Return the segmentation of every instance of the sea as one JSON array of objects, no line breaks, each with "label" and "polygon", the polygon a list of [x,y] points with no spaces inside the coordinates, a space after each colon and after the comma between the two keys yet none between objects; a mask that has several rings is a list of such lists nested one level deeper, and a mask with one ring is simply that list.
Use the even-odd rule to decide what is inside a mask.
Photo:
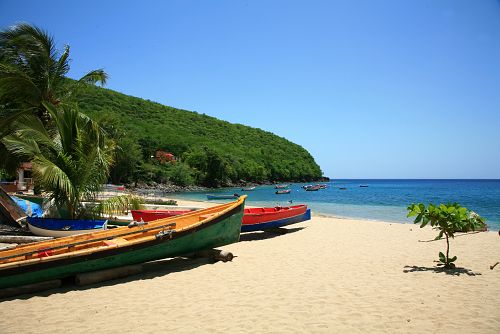
[{"label": "sea", "polygon": [[[206,194],[248,194],[247,203],[254,206],[284,206],[292,204],[306,204],[312,209],[313,213],[332,216],[401,223],[412,223],[412,219],[407,217],[407,207],[412,203],[457,203],[474,211],[486,219],[489,229],[496,231],[500,230],[500,180],[459,180],[455,179],[451,180],[434,179],[430,180],[349,179],[336,179],[329,182],[323,182],[328,188],[317,191],[306,191],[301,187],[311,183],[292,183],[287,186],[291,190],[290,194],[276,195],[275,185],[266,185],[258,186],[252,191],[242,191],[242,188],[224,188],[202,192],[192,192],[176,193],[175,197],[192,200],[207,200]],[[213,202],[228,202],[223,200],[217,200]]]}]

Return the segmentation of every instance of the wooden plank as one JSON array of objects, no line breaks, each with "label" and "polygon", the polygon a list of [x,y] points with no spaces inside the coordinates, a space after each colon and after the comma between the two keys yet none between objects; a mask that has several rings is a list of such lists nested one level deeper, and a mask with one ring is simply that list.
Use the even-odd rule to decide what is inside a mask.
[{"label": "wooden plank", "polygon": [[22,226],[21,221],[27,217],[26,213],[22,210],[12,198],[0,187],[0,213],[10,224]]},{"label": "wooden plank", "polygon": [[29,236],[22,236],[14,235],[16,236],[6,235],[0,235],[0,243],[18,243],[16,244],[31,243],[36,242],[45,241],[53,239],[53,237],[49,237]]}]

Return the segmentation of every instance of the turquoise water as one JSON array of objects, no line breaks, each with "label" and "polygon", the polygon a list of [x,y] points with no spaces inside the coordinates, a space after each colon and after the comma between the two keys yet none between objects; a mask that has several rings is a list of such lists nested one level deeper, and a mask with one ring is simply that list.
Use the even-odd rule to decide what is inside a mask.
[{"label": "turquoise water", "polygon": [[[311,192],[307,192],[301,188],[302,184],[290,184],[291,193],[287,195],[276,195],[274,186],[258,186],[254,191],[242,192],[240,188],[227,188],[203,192],[177,193],[175,197],[198,200],[206,200],[206,193],[219,194],[230,194],[235,193],[248,195],[248,205],[266,206],[287,205],[290,200],[294,203],[305,203],[315,212],[329,215],[404,223],[411,222],[406,216],[406,207],[413,202],[434,203],[434,204],[456,202],[476,212],[487,219],[488,224],[491,230],[500,230],[500,180],[335,180],[327,183],[328,189]],[[361,185],[368,185],[368,187],[358,187]],[[339,190],[345,186],[346,190]]]}]

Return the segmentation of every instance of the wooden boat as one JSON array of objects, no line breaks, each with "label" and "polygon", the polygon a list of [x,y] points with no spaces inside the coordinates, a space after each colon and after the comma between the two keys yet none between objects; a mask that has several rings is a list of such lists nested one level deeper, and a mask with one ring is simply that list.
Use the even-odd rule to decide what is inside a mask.
[{"label": "wooden boat", "polygon": [[292,191],[289,189],[285,189],[287,190],[278,190],[274,193],[277,194],[288,194]]},{"label": "wooden boat", "polygon": [[309,210],[306,205],[295,205],[297,206],[283,207],[259,208],[248,208],[244,210],[243,222],[242,223],[241,232],[246,232],[264,230],[272,228],[280,227],[308,220],[311,218],[310,208]]},{"label": "wooden boat", "polygon": [[276,184],[275,189],[283,189],[288,188],[288,185],[277,185]]},{"label": "wooden boat", "polygon": [[107,229],[107,220],[82,220],[62,219],[31,217],[27,217],[27,223],[28,227],[32,233],[39,236],[56,237],[63,237],[80,234],[102,231]]},{"label": "wooden boat", "polygon": [[252,191],[256,189],[255,185],[254,187],[250,187],[242,188],[241,191]]},{"label": "wooden boat", "polygon": [[318,185],[314,185],[316,186],[311,186],[304,189],[307,191],[317,191],[321,189],[322,188]]},{"label": "wooden boat", "polygon": [[210,200],[227,199],[235,199],[239,197],[239,195],[238,194],[228,195],[217,195],[207,194],[207,199]]},{"label": "wooden boat", "polygon": [[132,216],[135,221],[142,221],[147,222],[165,218],[171,217],[188,213],[192,212],[192,210],[131,210]]},{"label": "wooden boat", "polygon": [[22,226],[22,221],[28,216],[17,203],[0,187],[0,221],[4,221],[9,223],[14,226]]},{"label": "wooden boat", "polygon": [[242,196],[236,201],[174,217],[162,219],[149,223],[137,224],[129,228],[123,227],[92,233],[73,236],[47,241],[29,244],[11,249],[0,251],[0,288],[4,288],[69,277],[79,273],[87,272],[146,262],[163,258],[172,257],[188,254],[202,250],[222,246],[239,241],[240,232],[245,200],[246,196]]}]

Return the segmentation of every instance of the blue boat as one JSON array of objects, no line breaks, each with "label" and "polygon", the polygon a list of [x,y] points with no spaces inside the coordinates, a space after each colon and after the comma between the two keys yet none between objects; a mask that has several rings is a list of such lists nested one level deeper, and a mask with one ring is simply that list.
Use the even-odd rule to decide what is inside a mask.
[{"label": "blue boat", "polygon": [[107,220],[83,220],[61,219],[50,218],[28,217],[27,219],[28,227],[33,234],[41,236],[56,237],[62,237],[79,234],[89,233],[104,230],[107,228]]},{"label": "blue boat", "polygon": [[207,194],[207,199],[210,200],[227,199],[231,199],[233,200],[239,197],[239,195],[238,194],[226,195],[215,195]]},{"label": "blue boat", "polygon": [[276,220],[253,224],[247,224],[249,225],[243,224],[241,227],[241,232],[245,232],[260,231],[268,229],[281,227],[296,223],[302,222],[311,219],[311,210],[307,209],[304,213],[294,216]]}]

